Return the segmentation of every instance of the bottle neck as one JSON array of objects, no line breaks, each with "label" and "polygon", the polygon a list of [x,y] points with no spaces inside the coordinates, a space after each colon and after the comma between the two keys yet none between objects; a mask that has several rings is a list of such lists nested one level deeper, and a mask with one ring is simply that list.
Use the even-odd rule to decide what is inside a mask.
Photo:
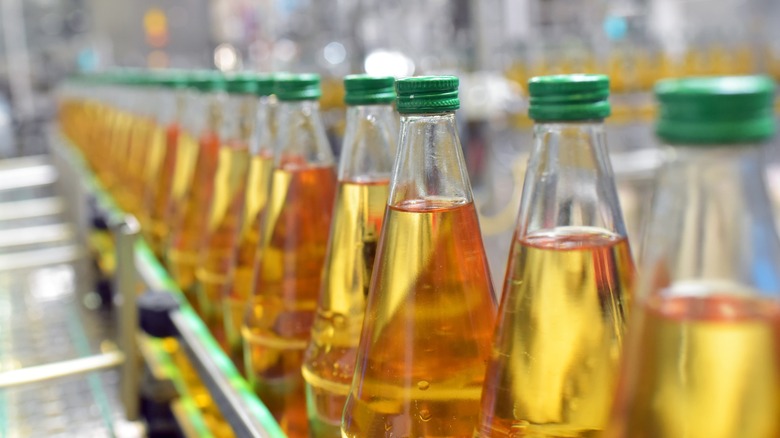
[{"label": "bottle neck", "polygon": [[653,285],[660,288],[675,283],[707,283],[724,293],[735,287],[747,287],[754,290],[780,295],[780,243],[777,236],[771,203],[764,180],[764,154],[761,145],[730,145],[724,146],[677,146],[668,150],[666,164],[659,172],[653,212],[644,244],[643,263],[647,264],[649,275],[670,283]]},{"label": "bottle neck", "polygon": [[393,206],[405,201],[415,201],[458,204],[471,202],[473,198],[457,129],[454,112],[417,115],[402,115],[401,120],[399,147],[390,189],[389,205]]},{"label": "bottle neck", "polygon": [[183,127],[191,137],[197,138],[204,127],[208,116],[209,100],[209,94],[202,91],[190,88],[186,92],[184,98]]},{"label": "bottle neck", "polygon": [[223,108],[225,106],[227,98],[227,93],[216,91],[205,94],[206,106],[205,122],[200,131],[202,135],[217,135],[218,137],[222,128],[224,119]]},{"label": "bottle neck", "polygon": [[588,121],[535,123],[533,146],[526,173],[519,218],[518,233],[519,237],[538,232],[546,232],[562,227],[594,227],[625,237],[626,233],[607,149],[604,126],[601,120]]},{"label": "bottle neck", "polygon": [[340,181],[367,182],[389,181],[393,163],[397,141],[397,119],[391,105],[361,105],[351,106],[347,108],[345,132],[338,175]]},{"label": "bottle neck", "polygon": [[333,155],[325,131],[320,114],[318,101],[312,100],[303,100],[301,101],[281,101],[278,105],[278,126],[276,143],[275,160],[277,166],[284,167],[297,166],[305,164],[323,166],[333,165]]},{"label": "bottle neck", "polygon": [[175,120],[176,112],[175,90],[168,88],[159,89],[159,104],[157,122],[159,126],[164,127],[170,124]]},{"label": "bottle neck", "polygon": [[228,94],[223,104],[222,116],[222,128],[220,134],[221,141],[224,143],[231,143],[247,145],[253,135],[256,109],[256,100],[253,95],[241,94]]},{"label": "bottle neck", "polygon": [[259,96],[256,101],[256,110],[254,127],[255,127],[250,143],[250,153],[253,155],[273,156],[276,129],[275,124],[274,110],[275,106],[269,96]]},{"label": "bottle neck", "polygon": [[299,101],[279,101],[278,105],[280,114],[287,113],[299,113],[308,116],[313,116],[315,113],[319,115],[320,106],[318,101],[314,100],[301,100]]}]

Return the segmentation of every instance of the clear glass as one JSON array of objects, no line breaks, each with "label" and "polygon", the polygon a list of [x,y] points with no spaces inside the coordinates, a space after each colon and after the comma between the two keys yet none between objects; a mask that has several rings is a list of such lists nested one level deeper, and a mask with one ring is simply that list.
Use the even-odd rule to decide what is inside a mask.
[{"label": "clear glass", "polygon": [[[182,291],[199,314],[204,316],[197,300],[195,285],[195,272],[203,242],[204,233],[208,224],[208,213],[214,191],[214,184],[219,158],[220,144],[219,131],[223,122],[222,112],[225,95],[220,92],[202,93],[200,100],[206,103],[200,107],[204,110],[205,116],[189,114],[189,122],[196,120],[204,122],[199,127],[191,126],[186,134],[180,135],[177,160],[182,166],[182,178],[188,181],[174,181],[174,202],[180,202],[177,220],[172,227],[166,254],[168,269]],[[195,138],[191,137],[193,132],[198,134]]]},{"label": "clear glass", "polygon": [[224,101],[219,135],[220,144],[212,196],[208,208],[202,244],[197,268],[195,274],[198,305],[205,323],[227,351],[229,349],[223,331],[224,325],[221,301],[222,291],[228,281],[233,259],[233,254],[241,225],[250,164],[250,155],[249,148],[256,122],[257,100],[256,96],[245,94],[230,94]]},{"label": "clear glass", "polygon": [[396,117],[391,105],[348,106],[345,136],[339,168],[337,191],[317,310],[302,370],[305,379],[310,435],[318,438],[339,437],[342,413],[351,384],[371,275],[388,197],[390,177],[397,139]]},{"label": "clear glass", "polygon": [[227,275],[227,279],[222,291],[222,300],[225,337],[229,355],[239,369],[243,370],[244,361],[241,339],[241,328],[245,307],[251,295],[255,267],[261,231],[261,221],[268,203],[273,169],[275,134],[274,118],[275,104],[271,98],[263,96],[257,100],[253,132],[249,139],[250,162],[241,225]]},{"label": "clear glass", "polygon": [[490,362],[486,376],[478,435],[489,437],[535,436],[542,437],[592,437],[605,428],[615,386],[626,322],[626,312],[633,289],[635,272],[621,213],[601,121],[572,123],[542,123],[535,125],[533,145],[524,183],[519,217],[510,255]]},{"label": "clear glass", "polygon": [[479,400],[496,312],[496,305],[476,212],[453,113],[402,116],[399,149],[391,180],[390,193],[369,291],[354,377],[343,415],[342,437],[386,436],[413,437],[470,437],[475,427],[479,411]]},{"label": "clear glass", "polygon": [[643,275],[632,317],[630,335],[608,436],[637,438],[667,436],[690,438],[775,437],[780,436],[780,300],[780,246],[763,177],[763,150],[755,145],[676,147],[670,150],[665,166],[661,169],[642,257]]},{"label": "clear glass", "polygon": [[289,436],[306,436],[308,432],[304,385],[301,370],[304,352],[309,341],[320,285],[320,276],[324,261],[336,187],[336,174],[332,156],[316,101],[280,102],[277,141],[269,202],[262,219],[262,233],[259,245],[252,297],[249,302],[242,329],[245,352],[246,373],[255,390]]}]

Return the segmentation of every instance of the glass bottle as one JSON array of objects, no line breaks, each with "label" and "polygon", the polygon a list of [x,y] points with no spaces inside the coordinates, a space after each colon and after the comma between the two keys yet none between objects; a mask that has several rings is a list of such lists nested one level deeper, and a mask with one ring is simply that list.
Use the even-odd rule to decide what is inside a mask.
[{"label": "glass bottle", "polygon": [[632,294],[635,272],[607,150],[603,120],[610,114],[608,77],[601,75],[557,75],[532,78],[529,82],[530,103],[529,117],[535,121],[533,145],[524,183],[520,210],[509,261],[483,394],[478,436],[489,437],[591,437],[605,428],[614,391],[626,322],[627,306]]},{"label": "glass bottle", "polygon": [[218,135],[222,120],[222,107],[226,85],[223,75],[217,71],[203,74],[193,82],[199,93],[198,97],[190,102],[193,106],[189,109],[187,132],[179,136],[177,159],[177,172],[174,176],[174,186],[172,192],[172,202],[177,210],[173,219],[166,255],[168,270],[191,304],[200,312],[196,302],[195,289],[195,273],[209,206],[213,192],[214,179],[217,167],[220,142]]},{"label": "glass bottle", "polygon": [[374,77],[363,75],[352,75],[344,78],[345,100],[347,107],[346,127],[339,168],[337,191],[317,310],[302,370],[305,379],[310,436],[320,438],[332,437],[339,438],[342,413],[350,387],[373,265],[387,201],[398,128],[392,104],[395,99],[394,77]]},{"label": "glass bottle", "polygon": [[119,76],[119,81],[121,81],[119,107],[114,125],[115,133],[112,141],[115,145],[113,154],[114,158],[113,166],[119,175],[115,184],[111,184],[112,194],[123,211],[133,214],[136,210],[134,194],[137,188],[136,177],[138,170],[137,160],[144,155],[138,150],[144,145],[137,140],[138,134],[137,124],[139,103],[143,94],[141,90],[144,79],[141,72],[128,69]]},{"label": "glass bottle", "polygon": [[274,86],[274,75],[259,75],[255,77],[256,87],[256,112],[254,116],[253,129],[249,144],[250,160],[241,224],[227,276],[226,282],[222,289],[221,298],[225,337],[228,354],[239,369],[243,370],[244,366],[241,332],[241,328],[246,305],[251,295],[256,257],[260,240],[261,220],[265,211],[270,193],[271,180],[273,171],[275,130],[272,116],[274,104],[272,98]]},{"label": "glass bottle", "polygon": [[108,167],[112,172],[105,172],[103,179],[109,191],[120,206],[125,205],[122,198],[126,181],[129,142],[128,133],[131,119],[130,114],[130,102],[134,90],[128,78],[131,74],[118,70],[109,76],[112,87],[109,103],[110,111],[107,120],[107,141],[110,159]]},{"label": "glass bottle", "polygon": [[270,199],[262,220],[263,232],[259,246],[252,297],[249,302],[242,329],[245,351],[247,375],[256,392],[289,436],[306,436],[308,432],[303,378],[300,370],[315,314],[336,186],[334,162],[319,112],[320,79],[317,74],[277,76],[274,92],[279,100],[278,134]]},{"label": "glass bottle", "polygon": [[475,427],[479,411],[479,400],[496,312],[496,305],[474,203],[455,122],[455,110],[459,108],[458,78],[449,76],[403,78],[396,82],[397,108],[402,117],[398,152],[391,180],[389,197],[368,296],[353,380],[342,419],[342,437],[392,436],[405,437],[470,437]]},{"label": "glass bottle", "polygon": [[143,223],[143,215],[142,211],[149,159],[153,156],[153,145],[157,110],[160,104],[158,84],[160,83],[152,72],[141,70],[134,77],[135,87],[132,95],[131,120],[129,130],[129,149],[127,157],[128,179],[125,184],[126,192],[126,201],[123,207],[127,212],[133,214]]},{"label": "glass bottle", "polygon": [[772,209],[763,178],[764,161],[762,146],[771,140],[775,130],[773,81],[764,77],[711,77],[661,81],[655,89],[660,111],[656,126],[657,136],[669,146],[667,159],[659,174],[652,212],[644,241],[641,281],[631,321],[626,353],[607,437],[670,437],[693,438],[780,437],[780,249]]},{"label": "glass bottle", "polygon": [[202,245],[195,274],[198,303],[202,318],[217,339],[224,341],[222,314],[220,303],[222,289],[226,283],[235,243],[241,223],[241,214],[246,194],[247,178],[250,166],[249,147],[254,128],[256,108],[256,82],[253,73],[237,73],[226,78],[228,95],[222,106],[222,125],[219,133],[220,143],[217,167],[214,177],[213,192],[206,214]]},{"label": "glass bottle", "polygon": [[162,259],[165,237],[169,231],[169,225],[166,217],[166,213],[170,200],[176,166],[179,135],[181,131],[187,90],[190,84],[187,74],[183,72],[172,71],[168,73],[165,83],[168,89],[166,98],[161,109],[160,128],[163,133],[163,146],[160,153],[157,177],[146,196],[145,205],[149,217],[147,234],[150,247],[158,257]]},{"label": "glass bottle", "polygon": [[175,86],[182,83],[181,78],[173,72],[163,70],[151,73],[151,82],[145,91],[147,95],[151,95],[155,97],[147,102],[151,105],[144,120],[146,132],[145,138],[146,155],[143,160],[142,173],[142,181],[143,185],[139,208],[138,218],[145,238],[151,243],[152,236],[152,211],[148,206],[148,201],[166,179],[170,180],[172,174],[164,175],[163,170],[164,159],[167,151],[166,137],[168,120],[172,118],[175,113]]}]

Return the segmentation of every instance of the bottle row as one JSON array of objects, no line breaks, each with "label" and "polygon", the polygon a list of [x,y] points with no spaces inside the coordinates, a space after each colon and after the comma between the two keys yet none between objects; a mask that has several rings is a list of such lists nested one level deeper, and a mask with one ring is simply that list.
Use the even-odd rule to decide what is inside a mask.
[{"label": "bottle row", "polygon": [[610,112],[608,76],[589,74],[542,76],[528,80],[533,139],[505,280],[497,304],[456,125],[459,80],[451,76],[395,78],[355,75],[344,78],[347,124],[338,165],[327,140],[319,111],[320,83],[316,75],[168,71],[152,72],[118,71],[68,82],[61,91],[58,123],[123,209],[139,217],[145,237],[200,316],[290,437],[357,437],[780,437],[780,246],[763,177],[763,146],[774,136],[774,83],[758,76],[667,79],[654,88],[659,108],[655,134],[666,150],[645,232],[641,267],[635,268],[614,182],[603,125]]}]

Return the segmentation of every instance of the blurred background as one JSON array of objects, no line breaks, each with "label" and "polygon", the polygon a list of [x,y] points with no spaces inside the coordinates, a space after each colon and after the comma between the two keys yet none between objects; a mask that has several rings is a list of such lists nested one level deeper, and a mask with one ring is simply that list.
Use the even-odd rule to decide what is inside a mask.
[{"label": "blurred background", "polygon": [[[72,75],[121,67],[170,68],[215,68],[223,71],[316,72],[323,76],[323,111],[333,151],[338,152],[344,125],[342,76],[352,73],[403,76],[430,74],[453,74],[461,77],[459,127],[495,284],[500,286],[519,202],[532,125],[526,114],[525,84],[531,76],[560,73],[604,73],[610,75],[612,115],[607,121],[609,146],[630,236],[636,241],[652,191],[653,175],[661,154],[651,126],[656,112],[651,89],[658,79],[677,76],[763,73],[780,79],[780,2],[771,0],[237,0],[0,0],[0,158],[39,156],[47,152],[58,84]],[[780,155],[771,144],[767,179],[780,206]],[[32,285],[49,284],[47,278],[65,275],[57,271],[48,271]],[[87,407],[100,424],[107,415],[94,404]],[[0,312],[10,312],[10,303],[0,299]],[[38,410],[38,400],[29,406],[31,412]],[[0,369],[12,365],[0,360]],[[27,282],[18,290],[30,290]]]},{"label": "blurred background", "polygon": [[[654,113],[651,86],[660,78],[687,75],[763,73],[780,77],[780,27],[780,3],[770,0],[428,0],[141,0],[126,2],[102,0],[0,0],[0,40],[0,157],[37,154],[46,150],[45,128],[54,115],[53,90],[60,81],[73,73],[100,71],[113,67],[186,68],[216,68],[222,70],[317,72],[323,75],[323,109],[332,145],[337,153],[343,128],[342,77],[350,73],[389,74],[399,77],[424,74],[455,74],[461,78],[461,137],[481,212],[486,244],[499,256],[516,213],[531,125],[525,114],[524,85],[530,76],[558,73],[599,72],[611,75],[613,115],[609,120],[609,143],[631,235],[641,227],[642,203],[657,158],[651,123]],[[496,279],[502,275],[503,262],[493,263]]]}]

